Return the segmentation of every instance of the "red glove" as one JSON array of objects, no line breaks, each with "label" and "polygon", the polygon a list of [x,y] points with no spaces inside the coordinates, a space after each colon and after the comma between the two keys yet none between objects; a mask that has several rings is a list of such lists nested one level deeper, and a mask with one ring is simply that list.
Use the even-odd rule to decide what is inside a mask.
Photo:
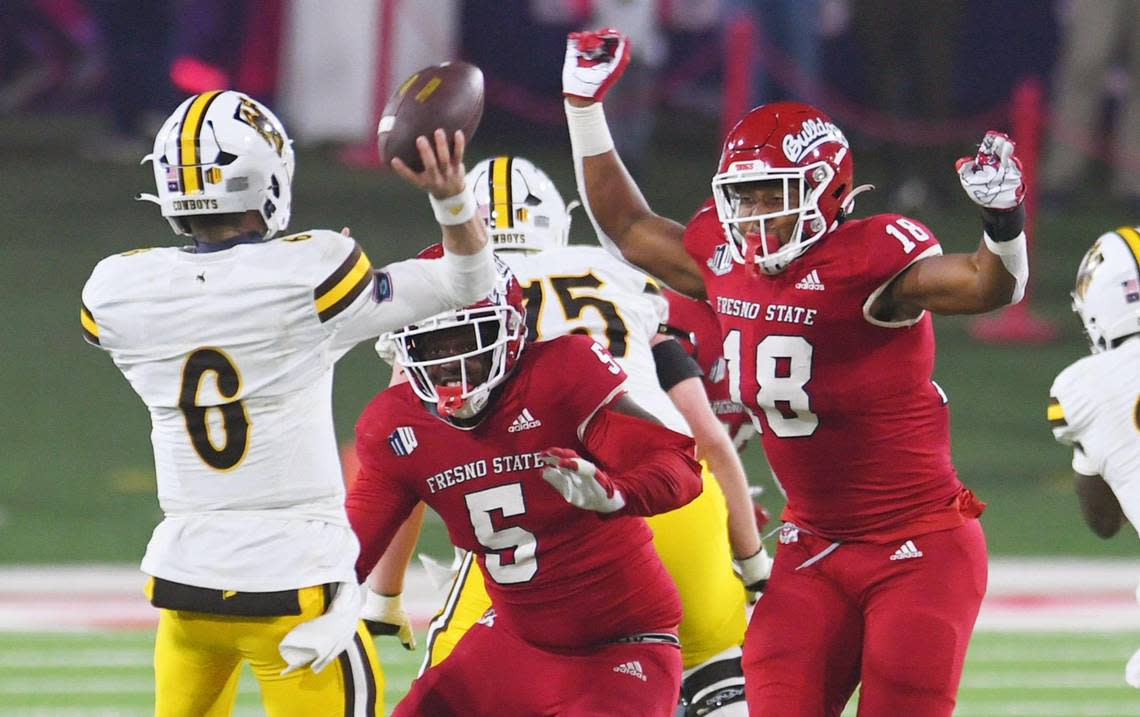
[{"label": "red glove", "polygon": [[1007,134],[991,130],[984,137],[975,156],[957,159],[956,166],[962,186],[971,200],[986,210],[1009,211],[1019,206],[1024,199],[1025,189],[1020,160],[1014,155],[1015,145]]},{"label": "red glove", "polygon": [[560,448],[550,448],[540,454],[539,459],[546,467],[542,472],[543,478],[563,496],[566,501],[582,509],[605,513],[611,513],[619,510],[626,505],[621,491],[617,490],[609,476],[601,469],[572,450]]},{"label": "red glove", "polygon": [[567,46],[562,75],[563,95],[589,100],[601,101],[608,89],[618,80],[630,61],[630,40],[614,28],[603,28],[597,31],[575,32],[568,35]]}]

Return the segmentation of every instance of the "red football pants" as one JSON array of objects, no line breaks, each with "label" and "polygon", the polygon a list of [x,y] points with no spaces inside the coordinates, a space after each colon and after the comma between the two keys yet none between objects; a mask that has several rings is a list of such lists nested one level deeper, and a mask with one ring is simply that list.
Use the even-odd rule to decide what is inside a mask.
[{"label": "red football pants", "polygon": [[505,715],[535,717],[671,717],[676,707],[680,688],[682,667],[679,646],[664,643],[608,644],[584,654],[567,655],[539,649],[513,635],[501,625],[475,624],[462,636],[449,657],[416,679],[406,697],[396,706],[392,717],[426,716],[431,717],[501,717]]},{"label": "red football pants", "polygon": [[800,532],[797,542],[779,545],[769,587],[758,602],[746,632],[744,654],[747,704],[755,717],[814,717],[839,715],[860,681],[859,717],[939,717],[952,715],[965,655],[987,582],[987,551],[980,523],[973,519],[962,526],[891,543],[847,542],[813,564],[796,569],[829,548],[831,542]]}]

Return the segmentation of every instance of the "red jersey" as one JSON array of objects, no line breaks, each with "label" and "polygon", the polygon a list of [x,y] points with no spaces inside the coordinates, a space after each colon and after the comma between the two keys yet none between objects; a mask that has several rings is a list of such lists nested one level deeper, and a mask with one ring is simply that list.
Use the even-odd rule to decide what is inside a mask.
[{"label": "red jersey", "polygon": [[745,406],[731,398],[725,361],[723,355],[723,337],[716,313],[708,302],[693,299],[667,288],[663,292],[669,307],[667,326],[685,335],[675,337],[696,361],[703,372],[702,381],[713,412],[727,429],[736,448],[742,451],[748,439],[755,431]]},{"label": "red jersey", "polygon": [[[362,543],[357,575],[365,577],[413,507],[422,499],[442,517],[454,545],[474,552],[485,576],[497,621],[531,644],[554,649],[585,648],[641,632],[672,631],[682,618],[677,590],[652,546],[650,530],[643,519],[628,513],[640,497],[634,486],[620,485],[628,500],[626,509],[606,515],[573,507],[542,478],[537,454],[551,447],[569,448],[606,469],[617,484],[665,452],[680,454],[683,469],[667,500],[657,500],[653,512],[681,506],[700,492],[699,465],[692,459],[693,440],[656,424],[624,416],[604,406],[623,393],[624,373],[608,353],[588,336],[573,335],[527,345],[508,380],[498,390],[486,418],[470,431],[458,428],[431,413],[406,383],[378,393],[358,420],[356,445],[362,469],[347,499],[349,518]],[[650,491],[660,491],[662,476],[652,476]]]},{"label": "red jersey", "polygon": [[868,316],[869,307],[894,277],[915,261],[942,252],[933,233],[919,222],[892,213],[844,222],[777,276],[754,275],[730,258],[715,210],[706,205],[685,229],[685,247],[701,268],[710,303],[720,319],[732,398],[742,401],[755,415],[769,463],[788,497],[784,519],[827,538],[884,540],[957,525],[981,512],[958,479],[950,457],[948,398],[932,380],[935,346],[931,317],[925,312],[912,321],[882,322]]}]

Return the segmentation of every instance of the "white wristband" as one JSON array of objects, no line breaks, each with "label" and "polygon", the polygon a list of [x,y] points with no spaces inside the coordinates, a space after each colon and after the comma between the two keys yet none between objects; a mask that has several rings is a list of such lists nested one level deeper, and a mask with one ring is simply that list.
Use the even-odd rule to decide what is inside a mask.
[{"label": "white wristband", "polygon": [[1029,274],[1029,267],[1026,236],[1023,231],[1016,237],[1007,241],[995,242],[983,231],[983,240],[988,250],[999,258],[1005,268],[1015,280],[1015,289],[1008,304],[1017,304],[1024,296]]},{"label": "white wristband", "polygon": [[476,204],[473,192],[469,187],[465,187],[459,194],[443,199],[438,199],[429,193],[429,199],[436,219],[439,224],[445,226],[452,226],[466,223],[474,217],[476,212]]},{"label": "white wristband", "polygon": [[606,120],[602,103],[596,102],[584,107],[572,106],[569,101],[564,101],[565,110],[573,154],[582,157],[603,154],[613,149],[614,145]]}]

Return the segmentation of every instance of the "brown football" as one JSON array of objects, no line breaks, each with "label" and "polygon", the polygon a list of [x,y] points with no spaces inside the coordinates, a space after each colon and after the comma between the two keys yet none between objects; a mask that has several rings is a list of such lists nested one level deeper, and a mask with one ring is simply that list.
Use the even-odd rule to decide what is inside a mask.
[{"label": "brown football", "polygon": [[455,130],[462,130],[469,144],[481,119],[484,103],[484,84],[482,70],[464,61],[451,61],[423,68],[406,79],[387,102],[378,126],[378,145],[382,166],[389,167],[392,158],[398,157],[416,172],[422,171],[423,167],[414,141],[422,135],[431,140],[435,129],[442,128],[447,132],[449,145],[454,146],[453,138]]}]

